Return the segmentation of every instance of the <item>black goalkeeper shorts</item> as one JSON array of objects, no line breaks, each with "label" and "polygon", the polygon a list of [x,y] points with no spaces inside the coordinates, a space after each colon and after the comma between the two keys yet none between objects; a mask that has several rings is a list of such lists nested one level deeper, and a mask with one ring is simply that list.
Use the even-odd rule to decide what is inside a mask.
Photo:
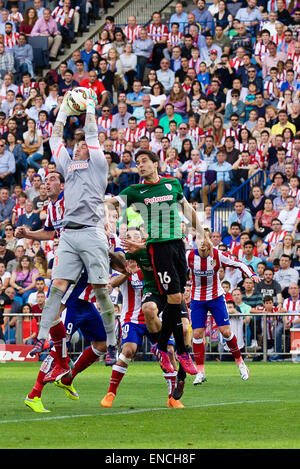
[{"label": "black goalkeeper shorts", "polygon": [[184,293],[187,277],[187,267],[185,246],[181,238],[176,240],[154,243],[147,244],[147,248],[153,268],[159,292],[163,295],[167,295],[179,293]]}]

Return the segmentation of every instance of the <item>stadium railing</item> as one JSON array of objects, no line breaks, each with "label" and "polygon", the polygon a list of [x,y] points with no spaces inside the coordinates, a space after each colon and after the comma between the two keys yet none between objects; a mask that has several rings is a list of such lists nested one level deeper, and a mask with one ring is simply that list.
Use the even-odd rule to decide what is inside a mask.
[{"label": "stadium railing", "polygon": [[[244,182],[236,188],[232,189],[225,197],[228,198],[237,200],[241,200],[245,203],[249,200],[251,189],[253,185],[259,185],[263,188],[264,180],[264,173],[262,170],[258,170],[257,172]],[[214,220],[218,217],[222,222],[223,228],[228,228],[228,219],[230,214],[233,210],[233,202],[229,200],[224,201],[222,200],[212,208],[212,232],[215,231]]]},{"label": "stadium railing", "polygon": [[[248,315],[238,314],[234,314],[230,315],[230,321],[232,329],[237,336],[238,344],[243,343],[242,354],[244,358],[267,362],[272,356],[279,355],[288,361],[300,361],[300,328],[291,326],[289,330],[279,329],[283,317],[290,317],[291,313],[272,314],[265,312],[259,313],[249,313]],[[214,360],[218,359],[225,362],[232,354],[224,349],[224,341],[217,328],[210,320],[210,315],[208,315],[208,324],[206,328],[206,360]],[[23,344],[23,316],[29,316],[25,314],[15,315],[11,313],[4,313],[2,317],[17,317],[17,324],[14,332],[10,327],[6,327],[5,332],[6,344]],[[80,331],[71,340],[71,346],[69,350],[69,355],[73,358],[82,352],[87,345]],[[154,359],[150,350],[150,341],[145,337],[143,342],[136,355],[136,360],[151,361]],[[120,330],[118,317],[116,317],[116,329]],[[250,316],[250,322],[245,324],[244,320]],[[120,333],[116,333],[118,337],[120,343]],[[190,334],[191,344],[192,346],[192,339]]]}]

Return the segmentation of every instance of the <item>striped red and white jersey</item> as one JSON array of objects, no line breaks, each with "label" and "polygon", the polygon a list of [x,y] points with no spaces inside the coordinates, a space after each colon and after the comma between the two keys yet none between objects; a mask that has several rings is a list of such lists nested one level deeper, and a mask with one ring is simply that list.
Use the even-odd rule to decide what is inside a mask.
[{"label": "striped red and white jersey", "polygon": [[13,33],[10,35],[6,35],[5,33],[3,41],[4,46],[8,48],[12,48],[18,44],[19,37],[19,33]]},{"label": "striped red and white jersey", "polygon": [[125,147],[127,142],[123,143],[118,141],[119,140],[115,140],[113,143],[113,152],[114,152],[119,156],[121,156],[125,150]]},{"label": "striped red and white jersey", "polygon": [[112,115],[107,119],[101,116],[99,117],[97,123],[99,132],[100,131],[104,131],[107,137],[108,135],[108,138],[110,134],[110,130],[112,126],[112,120],[113,116]]},{"label": "striped red and white jersey", "polygon": [[264,243],[268,244],[269,248],[269,253],[270,255],[273,250],[278,244],[278,243],[283,241],[283,239],[287,233],[287,231],[286,230],[282,230],[278,233],[276,233],[273,231],[267,234],[267,235],[264,240]]},{"label": "striped red and white jersey", "polygon": [[43,139],[50,138],[52,134],[53,128],[53,124],[49,121],[47,121],[43,124],[41,124],[38,120],[36,127],[38,129],[41,131]]},{"label": "striped red and white jersey", "polygon": [[30,95],[30,90],[33,88],[37,88],[38,86],[39,85],[35,82],[30,82],[29,86],[25,86],[24,84],[20,85],[18,90],[18,94],[21,94],[23,98],[27,99]]},{"label": "striped red and white jersey", "polygon": [[238,138],[240,130],[246,128],[246,126],[240,123],[236,129],[234,129],[231,127],[223,130],[223,134],[222,143],[223,145],[225,143],[225,139],[230,136],[235,138],[235,140],[238,140]]},{"label": "striped red and white jersey", "polygon": [[282,146],[287,150],[286,157],[293,157],[294,145],[295,144],[291,141],[289,142],[283,142]]},{"label": "striped red and white jersey", "polygon": [[197,249],[192,249],[187,256],[187,262],[188,266],[191,270],[192,280],[192,284],[191,299],[199,301],[207,301],[215,299],[223,295],[224,291],[219,278],[218,271],[221,266],[226,267],[234,267],[240,269],[242,273],[249,277],[256,275],[251,268],[227,253],[225,253],[213,248],[213,256],[210,255],[206,258],[201,258]]},{"label": "striped red and white jersey", "polygon": [[93,289],[91,284],[88,284],[86,288],[84,290],[79,296],[78,298],[81,300],[83,300],[91,303],[95,303],[96,301],[96,297]]},{"label": "striped red and white jersey", "polygon": [[61,26],[66,27],[68,26],[68,24],[66,20],[66,18],[70,18],[72,21],[74,16],[75,10],[72,8],[67,12],[64,11],[63,7],[58,6],[53,10],[52,15],[52,16],[56,21],[56,22],[60,24]]},{"label": "striped red and white jersey", "polygon": [[236,72],[239,68],[240,67],[244,65],[244,62],[237,57],[233,58],[230,62],[230,66],[235,69]]},{"label": "striped red and white jersey", "polygon": [[294,197],[296,201],[296,206],[299,207],[300,205],[300,189],[297,188],[295,189],[290,188],[289,195],[290,196]]},{"label": "striped red and white jersey", "polygon": [[143,280],[143,275],[141,269],[137,273],[133,274],[119,287],[123,299],[121,312],[120,319],[121,325],[129,322],[136,324],[145,324],[145,320],[144,315],[142,311],[142,295],[144,283]]},{"label": "striped red and white jersey", "polygon": [[[299,74],[300,74],[300,54],[296,55],[294,51],[293,53],[289,54],[288,53],[288,58],[293,60],[293,70]],[[297,78],[296,76],[295,78]]]},{"label": "striped red and white jersey", "polygon": [[44,226],[44,230],[49,231],[55,231],[57,236],[59,237],[63,228],[63,221],[65,208],[64,203],[64,192],[61,192],[58,198],[54,204],[51,200],[47,207],[47,215]]},{"label": "striped red and white jersey", "polygon": [[124,33],[126,37],[128,42],[132,44],[135,39],[136,41],[139,37],[139,33],[142,28],[140,25],[136,25],[132,28],[128,25],[123,28],[123,33]]},{"label": "striped red and white jersey", "polygon": [[121,239],[115,234],[113,234],[109,237],[108,242],[109,246],[109,250],[113,252],[124,252],[124,251],[121,245]]},{"label": "striped red and white jersey", "polygon": [[258,161],[255,155],[250,155],[250,159],[249,163],[246,164],[242,161],[240,162],[238,166],[239,168],[243,168],[244,166],[253,165],[257,167],[259,167]]},{"label": "striped red and white jersey", "polygon": [[193,68],[196,71],[197,75],[200,73],[200,65],[202,61],[199,57],[197,60],[193,60],[192,57],[189,61],[189,68]]},{"label": "striped red and white jersey", "polygon": [[280,36],[279,36],[277,32],[275,35],[271,36],[271,41],[275,43],[277,47],[282,43],[284,42],[284,35]]},{"label": "striped red and white jersey", "polygon": [[201,142],[201,139],[205,138],[205,134],[202,128],[198,127],[197,127],[193,129],[191,127],[188,131],[188,135],[194,138],[195,142],[196,142],[197,146],[199,146]]},{"label": "striped red and white jersey", "polygon": [[7,132],[8,128],[6,125],[1,125],[0,128],[0,135],[3,135],[3,133]]},{"label": "striped red and white jersey", "polygon": [[175,34],[171,32],[169,33],[168,34],[167,43],[171,45],[172,46],[176,46],[181,44],[183,40],[183,34],[180,32],[179,32],[176,34]]},{"label": "striped red and white jersey", "polygon": [[[270,3],[270,7],[269,5],[270,11],[276,11],[276,0],[271,0]],[[286,0],[283,0],[285,10],[287,8],[287,4]]]},{"label": "striped red and white jersey", "polygon": [[23,20],[24,19],[22,14],[18,11],[15,13],[10,13],[8,16],[8,21],[13,23],[14,22],[22,22]]},{"label": "striped red and white jersey", "polygon": [[240,152],[247,151],[248,149],[248,143],[243,143],[236,141],[235,146],[235,148],[239,150]]},{"label": "striped red and white jersey", "polygon": [[132,130],[130,128],[126,128],[125,131],[125,138],[126,142],[128,142],[137,143],[139,140],[141,129],[140,130],[137,126],[136,129]]},{"label": "striped red and white jersey", "polygon": [[293,301],[291,297],[290,298],[286,298],[283,303],[283,309],[285,309],[287,313],[294,313],[291,315],[286,317],[287,320],[292,323],[294,320],[299,319],[300,315],[300,299]]},{"label": "striped red and white jersey", "polygon": [[160,42],[164,39],[168,40],[169,31],[168,33],[168,28],[167,26],[162,24],[156,25],[152,23],[150,23],[147,27],[147,31],[150,38],[155,42]]},{"label": "striped red and white jersey", "polygon": [[12,213],[15,214],[15,225],[18,221],[20,216],[24,214],[25,212],[25,207],[20,207],[20,206],[18,203],[17,206],[16,204],[12,210]]},{"label": "striped red and white jersey", "polygon": [[152,135],[154,135],[154,131],[149,131],[146,127],[142,127],[140,130],[139,134],[139,138],[146,136],[149,140],[150,142],[152,138]]},{"label": "striped red and white jersey", "polygon": [[261,61],[268,52],[268,46],[262,42],[257,42],[255,48],[254,54],[257,58],[258,56]]},{"label": "striped red and white jersey", "polygon": [[[274,317],[270,316],[267,316],[267,339],[270,340],[274,339],[275,335],[276,327],[279,321],[278,317],[279,309],[278,307],[273,306],[272,311],[269,313],[274,315]],[[255,307],[257,310],[262,312],[266,312],[266,310],[265,306],[261,305]],[[261,325],[263,332],[264,330],[264,318],[262,315],[261,320]]]},{"label": "striped red and white jersey", "polygon": [[183,91],[187,93],[188,94],[190,93],[192,88],[192,84],[188,85],[184,83],[183,82],[182,87]]},{"label": "striped red and white jersey", "polygon": [[255,160],[259,163],[264,163],[265,160],[263,155],[261,151],[257,149],[257,150],[254,154],[250,154],[250,162]]},{"label": "striped red and white jersey", "polygon": [[162,149],[158,151],[157,154],[159,157],[161,163],[163,163],[165,160],[167,156],[167,151],[166,151]]},{"label": "striped red and white jersey", "polygon": [[168,133],[163,135],[166,136],[167,136],[171,144],[173,142],[174,138],[178,136],[178,133],[176,132],[174,133]]},{"label": "striped red and white jersey", "polygon": [[[271,142],[267,143],[269,144],[265,144],[261,142],[259,143],[257,143],[257,147],[259,151],[263,153],[263,152],[267,149],[265,148],[270,149],[272,145],[271,146]],[[268,151],[265,155],[265,160],[269,159],[268,158]]]},{"label": "striped red and white jersey", "polygon": [[282,70],[282,71],[277,73],[277,78],[278,82],[283,82],[287,80],[286,74],[286,70]]},{"label": "striped red and white jersey", "polygon": [[[270,99],[274,99],[276,98],[274,90],[274,83],[271,81],[273,80],[266,80],[264,84],[264,92],[265,90],[268,94],[268,96]],[[282,83],[277,81],[276,84],[276,86],[279,90]]]}]

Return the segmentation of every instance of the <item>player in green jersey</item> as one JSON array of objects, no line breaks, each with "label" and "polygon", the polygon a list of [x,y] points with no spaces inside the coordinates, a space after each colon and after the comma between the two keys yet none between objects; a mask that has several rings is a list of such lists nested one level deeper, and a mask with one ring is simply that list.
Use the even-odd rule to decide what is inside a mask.
[{"label": "player in green jersey", "polygon": [[170,361],[167,351],[167,346],[170,337],[173,333],[177,348],[177,359],[187,373],[192,374],[198,374],[185,345],[181,317],[181,306],[187,274],[187,267],[179,213],[178,203],[181,205],[184,215],[204,240],[204,232],[202,224],[197,218],[197,214],[184,197],[180,183],[177,179],[161,177],[158,172],[159,164],[159,159],[157,155],[147,150],[140,150],[136,155],[136,161],[138,172],[143,181],[142,183],[129,186],[116,197],[112,198],[107,201],[124,209],[133,204],[144,220],[145,229],[148,234],[146,245],[153,269],[159,292],[162,296],[166,295],[167,301],[163,311],[162,320],[162,326],[157,344],[152,347],[152,352],[158,357],[163,368],[166,372],[173,373],[174,369]]}]

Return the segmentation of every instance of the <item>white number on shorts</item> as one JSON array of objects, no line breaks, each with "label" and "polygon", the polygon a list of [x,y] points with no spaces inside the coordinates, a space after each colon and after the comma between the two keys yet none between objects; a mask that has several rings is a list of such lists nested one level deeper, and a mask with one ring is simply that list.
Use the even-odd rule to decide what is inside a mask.
[{"label": "white number on shorts", "polygon": [[73,323],[68,323],[66,327],[66,333],[67,335],[71,335],[73,327]]},{"label": "white number on shorts", "polygon": [[125,340],[127,338],[129,330],[129,324],[125,324],[122,329],[122,339]]},{"label": "white number on shorts", "polygon": [[158,272],[158,275],[160,279],[161,284],[169,284],[171,281],[171,279],[166,270],[164,273]]}]

